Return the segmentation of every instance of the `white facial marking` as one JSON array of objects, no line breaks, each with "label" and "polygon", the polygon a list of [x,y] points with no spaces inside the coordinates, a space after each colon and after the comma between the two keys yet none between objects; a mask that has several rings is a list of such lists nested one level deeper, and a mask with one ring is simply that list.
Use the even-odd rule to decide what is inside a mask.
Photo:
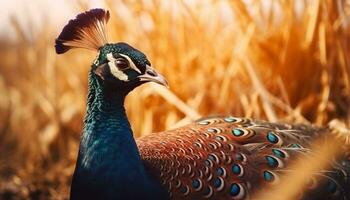
[{"label": "white facial marking", "polygon": [[122,81],[128,81],[128,76],[115,65],[115,59],[111,53],[108,53],[107,56],[108,62],[109,60],[108,65],[113,76],[114,76],[118,79]]},{"label": "white facial marking", "polygon": [[129,56],[122,54],[118,54],[120,55],[126,59],[127,59],[130,65],[130,69],[131,68],[141,74],[141,72],[136,66],[132,60],[131,61],[130,57],[127,57]]},{"label": "white facial marking", "polygon": [[108,53],[106,56],[108,61],[115,61],[115,59],[113,55],[111,54],[113,53]]}]

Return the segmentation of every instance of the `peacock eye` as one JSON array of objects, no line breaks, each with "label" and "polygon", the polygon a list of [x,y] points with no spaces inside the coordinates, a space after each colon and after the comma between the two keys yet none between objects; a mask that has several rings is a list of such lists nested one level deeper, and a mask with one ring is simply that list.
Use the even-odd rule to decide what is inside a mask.
[{"label": "peacock eye", "polygon": [[121,70],[125,70],[129,68],[130,68],[129,63],[125,58],[117,58],[115,61],[115,65]]}]

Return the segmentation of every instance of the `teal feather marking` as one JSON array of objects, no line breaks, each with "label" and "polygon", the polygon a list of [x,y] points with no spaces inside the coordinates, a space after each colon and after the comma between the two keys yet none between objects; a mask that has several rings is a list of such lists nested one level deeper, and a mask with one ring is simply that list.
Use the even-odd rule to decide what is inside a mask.
[{"label": "teal feather marking", "polygon": [[267,162],[270,167],[275,168],[278,166],[278,161],[276,159],[271,156],[265,156],[265,158]]},{"label": "teal feather marking", "polygon": [[195,190],[196,189],[200,187],[200,181],[198,179],[194,179],[192,182],[192,186]]},{"label": "teal feather marking", "polygon": [[240,192],[241,189],[237,183],[233,183],[232,185],[231,183],[230,190],[230,195],[234,197],[235,196],[237,196]]},{"label": "teal feather marking", "polygon": [[273,132],[269,132],[267,135],[267,140],[272,143],[278,143],[279,139],[278,138]]},{"label": "teal feather marking", "polygon": [[232,167],[232,172],[235,174],[240,174],[241,172],[241,167],[237,164],[233,164]]},{"label": "teal feather marking", "polygon": [[294,144],[290,144],[289,147],[294,148],[298,148],[299,149],[303,147],[299,144],[293,143]]},{"label": "teal feather marking", "polygon": [[272,151],[274,154],[276,156],[280,158],[285,158],[286,157],[285,153],[278,149],[272,149]]},{"label": "teal feather marking", "polygon": [[238,121],[237,120],[237,119],[233,117],[229,116],[230,117],[225,117],[224,120],[225,121],[230,123]]},{"label": "teal feather marking", "polygon": [[241,136],[245,133],[240,129],[233,129],[232,131],[233,135],[237,136]]},{"label": "teal feather marking", "polygon": [[217,170],[217,175],[220,176],[224,175],[225,172],[223,168],[221,167],[220,166]]},{"label": "teal feather marking", "polygon": [[263,174],[264,180],[268,182],[272,182],[274,179],[274,175],[270,172],[268,171],[264,171]]},{"label": "teal feather marking", "polygon": [[219,188],[222,184],[222,182],[219,178],[215,178],[213,181],[213,184],[215,188]]}]

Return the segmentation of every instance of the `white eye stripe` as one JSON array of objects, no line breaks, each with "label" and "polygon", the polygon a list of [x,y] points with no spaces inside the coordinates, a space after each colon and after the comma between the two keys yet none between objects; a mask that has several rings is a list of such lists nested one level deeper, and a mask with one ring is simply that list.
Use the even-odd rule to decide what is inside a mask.
[{"label": "white eye stripe", "polygon": [[124,81],[128,81],[128,76],[124,73],[122,72],[124,71],[119,70],[117,66],[115,66],[114,62],[108,62],[108,65],[113,76],[114,76],[120,80]]},{"label": "white eye stripe", "polygon": [[131,57],[127,57],[129,56],[122,54],[118,54],[120,55],[126,59],[128,60],[130,67],[131,68],[141,74],[141,71],[138,69],[134,63],[130,58]]},{"label": "white eye stripe", "polygon": [[[141,73],[139,69],[138,69],[130,58],[131,57],[126,56],[128,55],[122,54],[117,54],[124,58],[128,61],[129,67],[140,73]],[[114,62],[118,59],[114,57],[112,53],[108,53],[107,56],[106,55],[108,61],[110,62]]]},{"label": "white eye stripe", "polygon": [[115,59],[112,54],[113,53],[108,53],[107,56],[107,60],[109,61],[108,64],[111,74],[114,76],[118,79],[122,81],[128,81],[128,76],[115,65]]},{"label": "white eye stripe", "polygon": [[[117,67],[115,63],[116,59],[111,52],[106,55],[108,61],[108,65],[110,69],[112,75],[116,77],[118,79],[122,81],[128,81],[128,77],[122,70]],[[124,54],[118,54],[127,60],[129,64],[129,67],[137,72],[141,74],[141,72],[136,66],[132,60],[131,61],[130,57]]]}]

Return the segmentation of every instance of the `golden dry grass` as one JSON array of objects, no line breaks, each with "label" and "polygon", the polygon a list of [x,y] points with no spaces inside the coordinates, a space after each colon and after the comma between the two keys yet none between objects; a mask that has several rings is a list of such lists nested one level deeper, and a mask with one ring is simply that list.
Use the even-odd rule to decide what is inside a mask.
[{"label": "golden dry grass", "polygon": [[[111,20],[108,26],[110,41],[125,41],[145,52],[155,67],[167,78],[170,84],[170,91],[151,84],[147,84],[135,90],[127,99],[127,111],[136,136],[180,126],[202,116],[227,114],[279,121],[314,123],[318,125],[325,125],[331,120],[336,118],[349,122],[350,79],[350,2],[345,0],[281,1],[273,0],[271,5],[258,1],[253,1],[247,4],[242,1],[216,1],[212,0],[187,2],[154,0],[139,2],[115,0],[106,0],[106,7],[111,11]],[[84,50],[75,50],[63,55],[57,56],[53,49],[54,40],[62,27],[49,26],[31,33],[34,39],[30,39],[14,17],[11,22],[17,33],[16,43],[1,41],[0,58],[0,189],[3,195],[10,195],[12,191],[25,198],[48,198],[63,199],[67,198],[69,184],[75,161],[85,108],[85,101],[87,90],[87,74],[95,54]],[[81,10],[88,9],[84,3],[80,3]]]}]

